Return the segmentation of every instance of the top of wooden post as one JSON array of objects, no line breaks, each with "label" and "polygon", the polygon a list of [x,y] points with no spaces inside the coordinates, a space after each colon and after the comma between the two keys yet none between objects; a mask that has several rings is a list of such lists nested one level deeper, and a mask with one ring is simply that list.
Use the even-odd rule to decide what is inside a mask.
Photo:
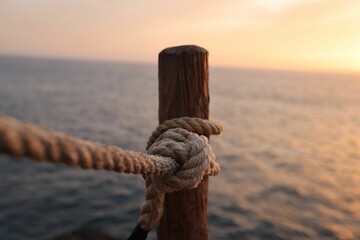
[{"label": "top of wooden post", "polygon": [[208,51],[204,48],[194,45],[179,45],[181,46],[176,46],[167,48],[161,51],[159,54],[173,54],[177,55],[182,54],[188,52],[192,52],[196,51],[199,52],[208,53]]},{"label": "top of wooden post", "polygon": [[162,123],[166,120],[178,117],[196,117],[208,119],[209,113],[209,97],[208,74],[208,51],[204,48],[193,45],[184,45],[180,46],[172,47],[162,50],[159,54],[159,123]]}]

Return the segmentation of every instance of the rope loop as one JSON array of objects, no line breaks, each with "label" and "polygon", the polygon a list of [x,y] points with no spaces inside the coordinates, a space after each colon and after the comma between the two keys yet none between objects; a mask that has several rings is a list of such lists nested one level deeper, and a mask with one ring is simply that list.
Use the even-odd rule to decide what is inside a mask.
[{"label": "rope loop", "polygon": [[157,128],[150,137],[147,146],[147,154],[159,156],[171,162],[171,165],[176,165],[175,170],[164,175],[160,175],[150,174],[146,176],[147,193],[146,194],[146,201],[141,210],[141,215],[138,222],[142,229],[147,230],[159,221],[163,212],[163,205],[165,193],[196,188],[206,175],[217,175],[220,171],[220,165],[216,163],[216,159],[208,140],[207,136],[214,134],[220,134],[222,130],[222,126],[212,121],[198,118],[190,118],[186,117],[173,119],[166,121]]},{"label": "rope loop", "polygon": [[178,168],[175,172],[170,175],[159,177],[152,175],[149,176],[155,188],[159,191],[168,193],[181,190],[196,188],[206,174],[211,172],[215,175],[219,173],[220,167],[215,161],[215,156],[209,144],[208,138],[204,136],[199,136],[199,135],[180,128],[176,128],[168,130],[159,137],[148,149],[147,153],[153,155],[159,155],[163,157],[167,157],[171,161],[176,161]]}]

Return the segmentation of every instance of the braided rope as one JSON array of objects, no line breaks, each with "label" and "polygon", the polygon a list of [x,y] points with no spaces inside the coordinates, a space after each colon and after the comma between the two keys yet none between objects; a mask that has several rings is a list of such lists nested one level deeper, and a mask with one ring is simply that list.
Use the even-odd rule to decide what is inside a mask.
[{"label": "braided rope", "polygon": [[30,124],[24,124],[12,118],[0,116],[0,152],[18,157],[27,157],[36,161],[49,161],[55,163],[62,163],[72,166],[79,166],[85,169],[103,169],[126,173],[141,174],[145,177],[147,190],[146,195],[146,201],[142,208],[138,223],[143,230],[148,230],[159,221],[163,212],[163,205],[165,193],[186,189],[196,188],[205,175],[217,175],[221,168],[215,161],[215,156],[211,149],[207,136],[221,133],[222,125],[211,121],[198,118],[179,118],[166,121],[153,132],[147,144],[147,154],[124,150],[120,148],[99,143],[87,141],[58,132],[52,131]]},{"label": "braided rope", "polygon": [[30,124],[24,124],[12,118],[0,116],[0,153],[8,154],[18,157],[27,157],[35,161],[47,161],[55,163],[63,163],[72,166],[78,166],[87,169],[94,169],[99,170],[104,169],[118,172],[138,174],[146,175],[153,174],[157,176],[167,175],[175,171],[178,167],[177,163],[161,157],[131,151],[127,151],[117,147],[109,146],[99,143],[87,141],[58,132],[49,130]]},{"label": "braided rope", "polygon": [[214,121],[211,121],[199,118],[181,117],[183,118],[176,118],[168,120],[158,126],[156,130],[152,134],[149,138],[146,149],[148,149],[159,136],[168,130],[174,128],[181,128],[191,132],[197,133],[199,135],[203,135],[207,136],[212,135],[216,135],[220,134],[223,130],[223,128],[221,124]]},{"label": "braided rope", "polygon": [[138,222],[142,229],[148,230],[159,221],[162,215],[163,209],[164,194],[180,190],[196,188],[205,175],[216,175],[220,172],[220,167],[215,161],[215,156],[212,151],[207,138],[180,128],[177,128],[168,130],[158,137],[148,150],[148,154],[159,154],[176,160],[180,167],[173,175],[159,177],[152,175],[146,176],[147,193],[146,194],[146,201],[141,210],[141,215]]}]

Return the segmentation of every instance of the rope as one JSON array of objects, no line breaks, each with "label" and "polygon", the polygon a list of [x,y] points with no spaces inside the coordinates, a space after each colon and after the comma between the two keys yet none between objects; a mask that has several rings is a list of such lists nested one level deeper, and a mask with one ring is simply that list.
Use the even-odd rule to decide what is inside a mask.
[{"label": "rope", "polygon": [[217,175],[221,168],[215,161],[215,156],[211,149],[207,136],[221,133],[222,129],[221,125],[212,121],[196,118],[177,118],[166,121],[153,132],[147,144],[147,154],[124,150],[114,146],[108,146],[100,143],[87,141],[58,132],[49,130],[30,124],[24,124],[12,118],[0,116],[0,152],[18,157],[27,157],[36,161],[47,161],[55,163],[62,163],[72,166],[77,166],[87,169],[103,169],[126,173],[142,174],[146,181],[146,201],[142,208],[137,229],[142,229],[143,233],[147,233],[153,225],[157,223],[163,214],[163,204],[165,193],[188,189],[196,188],[205,175]]},{"label": "rope", "polygon": [[220,134],[223,130],[222,124],[212,121],[206,120],[199,118],[181,117],[183,118],[176,118],[167,120],[163,123],[157,127],[157,129],[153,132],[148,141],[146,149],[148,150],[149,148],[161,134],[170,129],[177,128],[181,128],[186,130],[190,132],[193,132],[198,134],[207,136],[212,135],[216,135]]},{"label": "rope", "polygon": [[72,166],[78,166],[87,169],[94,169],[99,170],[104,169],[118,172],[138,174],[146,175],[153,174],[157,176],[167,175],[178,168],[176,162],[157,156],[153,156],[131,151],[127,151],[117,147],[86,141],[60,132],[52,131],[30,124],[24,124],[12,118],[0,116],[0,153],[8,154],[18,157],[27,157],[36,161],[47,161],[55,163],[63,163]]}]

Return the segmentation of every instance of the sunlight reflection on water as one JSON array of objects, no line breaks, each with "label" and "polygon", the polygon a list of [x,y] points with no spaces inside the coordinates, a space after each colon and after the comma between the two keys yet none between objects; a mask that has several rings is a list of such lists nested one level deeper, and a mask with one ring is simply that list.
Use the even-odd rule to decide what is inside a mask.
[{"label": "sunlight reflection on water", "polygon": [[[210,75],[211,103],[211,117],[222,122],[225,130],[222,135],[210,138],[222,168],[221,175],[210,179],[209,208],[210,239],[360,239],[360,233],[360,104],[360,77],[347,75],[223,69],[213,68]],[[50,61],[27,59],[0,58],[0,112],[28,121],[34,122],[84,138],[116,145],[132,150],[143,151],[148,137],[157,124],[157,66],[113,63]],[[139,208],[144,199],[144,183],[141,177],[104,172],[87,171],[46,164],[35,164],[29,161],[14,161],[1,155],[0,168],[0,235],[8,239],[45,239],[80,228],[97,227],[115,236],[126,237],[133,227],[139,214]]]}]

